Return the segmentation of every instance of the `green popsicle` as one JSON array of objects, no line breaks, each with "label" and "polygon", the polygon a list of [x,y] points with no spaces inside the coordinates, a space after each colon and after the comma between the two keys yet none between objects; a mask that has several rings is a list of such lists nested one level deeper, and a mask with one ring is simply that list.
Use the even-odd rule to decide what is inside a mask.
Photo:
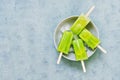
[{"label": "green popsicle", "polygon": [[79,35],[80,38],[92,49],[94,49],[99,45],[100,41],[100,40],[96,37],[90,32],[86,29],[84,29]]},{"label": "green popsicle", "polygon": [[72,42],[73,37],[73,33],[70,31],[64,31],[61,39],[57,49],[58,51],[64,53],[64,54],[68,54],[70,47],[70,46]]},{"label": "green popsicle", "polygon": [[74,41],[73,39],[73,44],[72,42],[75,53],[75,56],[77,61],[80,60],[84,60],[88,59],[88,58],[85,47],[84,46],[83,41],[80,39],[75,39]]},{"label": "green popsicle", "polygon": [[86,26],[90,21],[90,19],[86,16],[83,14],[81,14],[71,27],[70,29],[74,34],[78,35]]}]

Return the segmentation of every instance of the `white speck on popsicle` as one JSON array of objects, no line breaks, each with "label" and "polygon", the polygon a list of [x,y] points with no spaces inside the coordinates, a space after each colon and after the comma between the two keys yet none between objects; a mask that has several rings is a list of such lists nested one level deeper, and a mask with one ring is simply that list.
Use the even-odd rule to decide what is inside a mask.
[{"label": "white speck on popsicle", "polygon": [[67,30],[71,30],[69,29],[70,27],[70,25],[68,25],[63,27],[62,26],[61,31],[62,33]]}]

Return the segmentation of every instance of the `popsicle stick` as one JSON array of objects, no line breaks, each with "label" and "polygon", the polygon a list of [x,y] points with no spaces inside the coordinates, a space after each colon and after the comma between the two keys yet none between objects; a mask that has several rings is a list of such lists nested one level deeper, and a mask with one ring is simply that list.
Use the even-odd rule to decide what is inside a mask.
[{"label": "popsicle stick", "polygon": [[83,68],[83,72],[87,72],[86,71],[85,65],[83,60],[81,60],[82,68]]},{"label": "popsicle stick", "polygon": [[61,60],[62,54],[64,53],[60,52],[57,62],[57,64],[59,64]]},{"label": "popsicle stick", "polygon": [[95,6],[92,6],[86,14],[87,18],[93,10],[94,10]]},{"label": "popsicle stick", "polygon": [[100,45],[96,46],[104,53],[106,54],[108,52],[104,49],[100,46]]}]

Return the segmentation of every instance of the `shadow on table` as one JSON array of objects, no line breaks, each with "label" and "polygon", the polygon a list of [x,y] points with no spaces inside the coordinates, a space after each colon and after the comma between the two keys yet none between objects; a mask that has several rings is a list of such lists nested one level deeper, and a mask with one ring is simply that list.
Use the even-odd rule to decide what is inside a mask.
[{"label": "shadow on table", "polygon": [[[84,71],[82,69],[81,62],[79,61],[71,61],[64,58],[62,58],[63,60],[62,59],[63,63],[61,64],[67,65],[69,67],[74,68],[80,71]],[[100,59],[100,55],[103,53],[98,49],[96,49],[96,52],[87,60],[85,62],[86,68],[88,72],[88,67],[92,65],[95,60]]]}]

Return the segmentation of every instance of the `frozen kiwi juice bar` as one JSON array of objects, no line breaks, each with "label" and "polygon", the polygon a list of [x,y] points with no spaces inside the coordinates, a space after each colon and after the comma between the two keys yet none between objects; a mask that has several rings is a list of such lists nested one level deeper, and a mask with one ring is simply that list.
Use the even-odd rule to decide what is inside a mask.
[{"label": "frozen kiwi juice bar", "polygon": [[75,39],[77,40],[73,40],[73,44],[72,42],[75,53],[75,56],[77,61],[80,60],[84,60],[88,59],[88,58],[85,47],[82,40],[80,39]]},{"label": "frozen kiwi juice bar", "polygon": [[78,35],[86,26],[90,21],[90,19],[86,16],[83,14],[81,14],[71,27],[70,29],[74,34]]},{"label": "frozen kiwi juice bar", "polygon": [[90,32],[86,29],[84,29],[79,35],[79,36],[88,46],[89,47],[92,49],[95,49],[99,44],[100,42],[101,41]]},{"label": "frozen kiwi juice bar", "polygon": [[60,52],[65,53],[63,54],[68,54],[70,47],[70,46],[72,42],[73,37],[73,33],[70,31],[64,31],[61,39],[58,46],[57,50]]}]

